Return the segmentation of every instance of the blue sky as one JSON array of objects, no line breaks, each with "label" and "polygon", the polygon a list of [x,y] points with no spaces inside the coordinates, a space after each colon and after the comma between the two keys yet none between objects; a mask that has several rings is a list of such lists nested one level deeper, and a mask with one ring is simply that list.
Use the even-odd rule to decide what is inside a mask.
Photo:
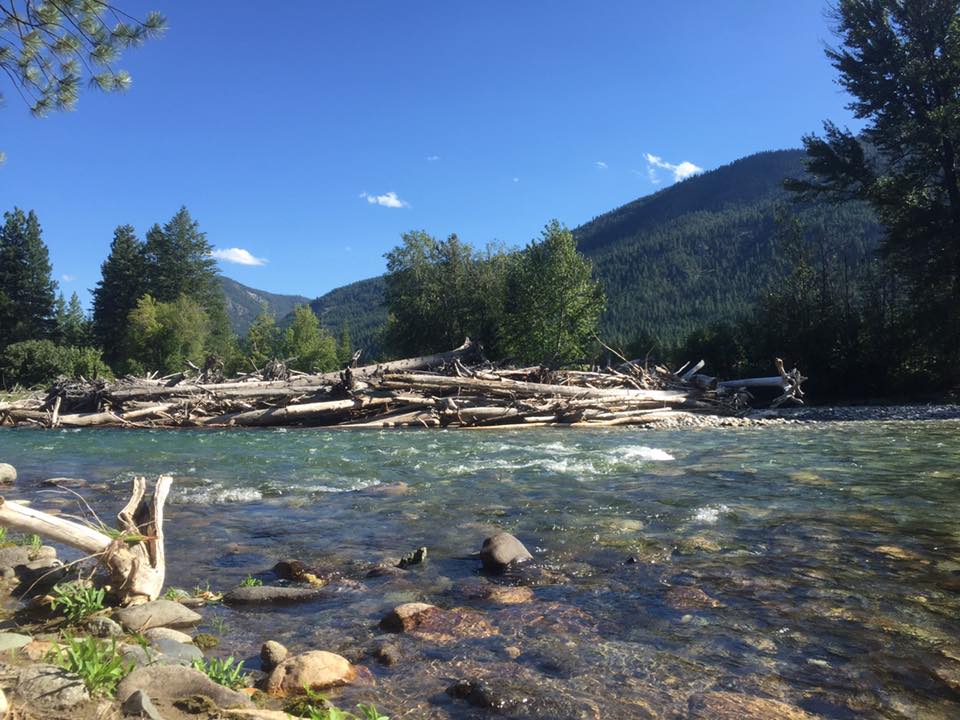
[{"label": "blue sky", "polygon": [[316,2],[297,0],[276,5],[243,1],[172,2],[127,0],[120,6],[139,12],[157,8],[168,16],[166,36],[126,55],[120,65],[133,73],[133,89],[122,95],[86,91],[75,111],[33,120],[10,86],[0,83],[6,102],[0,113],[0,146],[8,157],[0,172],[0,209],[32,208],[38,213],[61,289],[82,294],[95,285],[115,226],[130,222],[141,234],[186,204],[216,249],[259,266],[220,261],[224,273],[259,289],[312,296],[383,271],[383,257],[406,229],[423,229],[442,236],[454,231],[471,243],[525,244],[554,216],[572,227],[700,168],[711,169],[756,151],[799,146],[802,133],[819,130],[822,119],[851,120],[822,48],[832,40],[823,2],[811,0],[789,3],[741,0],[664,3],[631,2]]}]

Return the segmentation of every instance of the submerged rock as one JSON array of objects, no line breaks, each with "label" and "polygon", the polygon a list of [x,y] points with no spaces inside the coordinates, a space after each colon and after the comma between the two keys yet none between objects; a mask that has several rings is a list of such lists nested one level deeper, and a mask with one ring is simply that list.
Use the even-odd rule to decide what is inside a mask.
[{"label": "submerged rock", "polygon": [[122,703],[138,690],[142,691],[154,700],[170,702],[184,698],[200,695],[208,697],[220,708],[244,707],[253,707],[253,703],[246,695],[226,688],[216,683],[203,673],[192,668],[168,665],[156,665],[137,669],[120,682],[117,688],[117,699]]},{"label": "submerged rock", "polygon": [[356,670],[347,659],[339,655],[324,651],[313,651],[288,658],[279,664],[271,673],[267,681],[267,691],[274,694],[304,693],[305,689],[320,690],[350,683],[356,676]]},{"label": "submerged rock", "polygon": [[88,700],[90,696],[84,683],[80,677],[57,666],[40,664],[27,667],[20,672],[16,688],[17,694],[28,702],[50,709],[68,709]]},{"label": "submerged rock", "polygon": [[454,588],[457,593],[466,598],[473,600],[482,600],[501,605],[512,605],[525,603],[531,601],[534,597],[534,592],[530,587],[515,585],[502,585],[482,580],[474,580],[460,583]]},{"label": "submerged rock", "polygon": [[507,717],[521,719],[578,720],[595,716],[589,709],[557,693],[551,693],[533,684],[529,685],[509,680],[496,681],[472,679],[458,681],[449,687],[446,692],[453,697],[464,700],[475,707],[483,708]]},{"label": "submerged rock", "polygon": [[196,625],[202,620],[201,616],[177,602],[162,599],[135,606],[120,609],[114,613],[114,618],[129,631],[139,632],[158,627],[182,627]]},{"label": "submerged rock", "polygon": [[223,603],[230,605],[256,605],[303,602],[314,600],[324,596],[328,593],[323,588],[315,587],[259,586],[243,586],[230,591],[223,596]]},{"label": "submerged rock", "polygon": [[426,621],[432,615],[441,611],[438,607],[425,603],[405,603],[394,607],[380,622],[380,627],[384,630],[390,632],[408,632]]},{"label": "submerged rock", "polygon": [[689,720],[816,720],[816,716],[812,715],[801,709],[780,701],[731,692],[708,692],[692,696],[688,701]]},{"label": "submerged rock", "polygon": [[484,569],[489,572],[502,573],[512,564],[516,564],[532,560],[532,556],[523,544],[515,537],[508,533],[502,532],[487,538],[483,542],[480,554],[480,558]]},{"label": "submerged rock", "polygon": [[680,585],[671,587],[667,590],[666,597],[666,601],[669,606],[677,610],[691,610],[720,607],[721,603],[708,595],[702,589],[692,586],[686,586]]}]

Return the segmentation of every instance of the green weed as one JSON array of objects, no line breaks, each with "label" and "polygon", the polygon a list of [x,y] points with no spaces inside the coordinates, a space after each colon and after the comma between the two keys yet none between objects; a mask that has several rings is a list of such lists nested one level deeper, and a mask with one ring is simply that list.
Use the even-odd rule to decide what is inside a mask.
[{"label": "green weed", "polygon": [[303,686],[306,697],[293,700],[284,705],[284,712],[310,720],[390,720],[389,716],[381,715],[374,705],[359,704],[355,713],[338,708],[328,701],[323,694],[312,690],[307,686]]},{"label": "green weed", "polygon": [[61,608],[69,624],[78,624],[91,615],[103,609],[105,592],[102,588],[89,587],[76,583],[57,584],[52,591],[51,608],[55,610]]},{"label": "green weed", "polygon": [[91,694],[112,697],[117,685],[135,667],[133,662],[126,663],[117,648],[115,639],[111,639],[109,643],[99,641],[92,637],[80,639],[65,634],[66,645],[54,644],[48,659],[63,668],[81,677]]},{"label": "green weed", "polygon": [[263,581],[248,574],[240,583],[240,587],[250,587],[263,586]]},{"label": "green weed", "polygon": [[163,595],[163,598],[172,601],[177,601],[183,598],[189,597],[189,595],[185,590],[175,587],[169,587]]},{"label": "green weed", "polygon": [[231,655],[225,659],[215,658],[208,659],[199,658],[193,662],[192,667],[203,672],[215,682],[226,687],[236,690],[246,686],[247,682],[246,675],[243,671],[243,664],[241,660],[235,661]]}]

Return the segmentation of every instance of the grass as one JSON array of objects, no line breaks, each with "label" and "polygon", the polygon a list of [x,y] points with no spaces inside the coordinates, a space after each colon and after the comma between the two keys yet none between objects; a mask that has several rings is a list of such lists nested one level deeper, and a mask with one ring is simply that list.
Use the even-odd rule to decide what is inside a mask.
[{"label": "grass", "polygon": [[240,587],[253,587],[262,586],[263,582],[258,578],[252,577],[254,576],[248,574],[240,583]]},{"label": "grass", "polygon": [[57,584],[52,591],[51,609],[61,609],[69,624],[79,624],[91,615],[103,609],[104,605],[105,591],[101,588],[88,587],[77,583]]},{"label": "grass", "polygon": [[223,617],[219,616],[212,616],[207,624],[213,629],[216,635],[223,636],[227,629],[227,624]]},{"label": "grass", "polygon": [[126,661],[118,650],[114,638],[108,642],[102,642],[92,637],[78,639],[66,634],[65,645],[54,644],[48,659],[63,668],[78,675],[83,681],[91,694],[112,697],[119,682],[132,671],[134,664]]},{"label": "grass", "polygon": [[243,663],[239,660],[235,661],[231,655],[225,659],[215,658],[208,659],[198,658],[192,663],[192,667],[203,672],[213,681],[231,689],[237,690],[247,686],[247,677],[243,670]]}]

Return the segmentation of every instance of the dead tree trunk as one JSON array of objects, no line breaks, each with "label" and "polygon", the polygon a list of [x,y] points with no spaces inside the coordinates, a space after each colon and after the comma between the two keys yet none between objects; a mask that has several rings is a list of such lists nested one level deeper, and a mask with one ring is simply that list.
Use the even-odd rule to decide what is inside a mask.
[{"label": "dead tree trunk", "polygon": [[142,477],[134,477],[132,497],[118,515],[118,527],[115,533],[48,514],[0,497],[0,526],[34,534],[78,549],[98,559],[110,573],[112,587],[122,605],[140,604],[157,598],[162,590],[165,578],[165,563],[163,521],[163,507],[172,483],[172,477],[162,475],[158,480],[152,498],[146,499],[146,480]]}]

